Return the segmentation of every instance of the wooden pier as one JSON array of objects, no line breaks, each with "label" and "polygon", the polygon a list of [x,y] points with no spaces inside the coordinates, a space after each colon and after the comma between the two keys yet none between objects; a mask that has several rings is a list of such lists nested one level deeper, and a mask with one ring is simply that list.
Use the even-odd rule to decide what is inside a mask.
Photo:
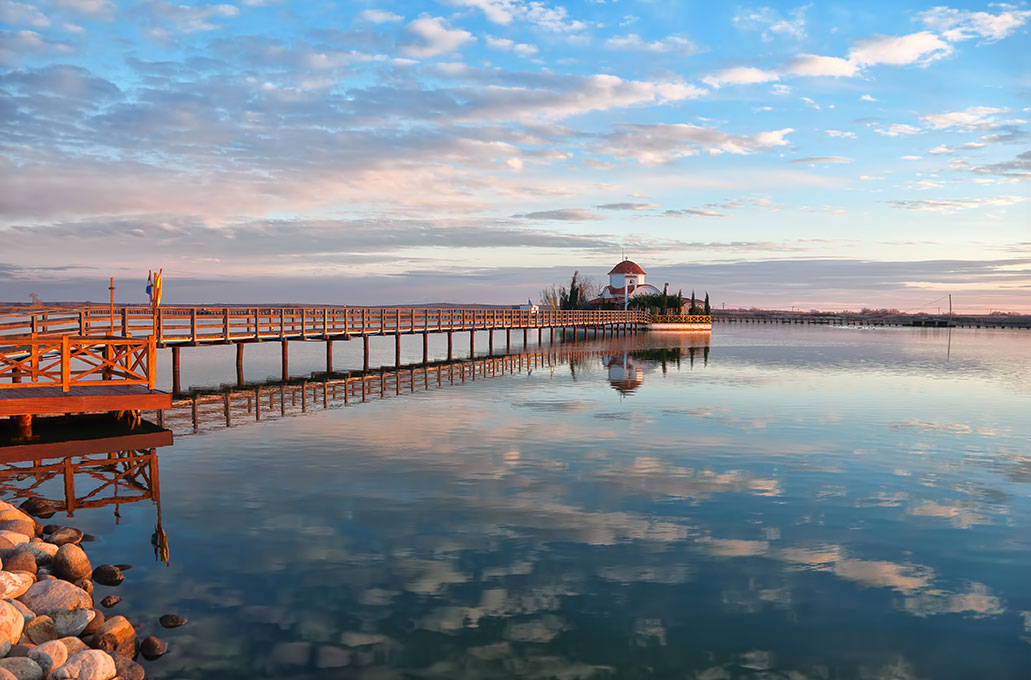
[{"label": "wooden pier", "polygon": [[[545,330],[553,342],[557,331],[560,337],[612,337],[637,333],[645,328],[651,315],[642,311],[521,310],[508,308],[308,307],[241,307],[169,306],[159,307],[110,307],[28,310],[24,313],[0,315],[0,394],[0,416],[74,412],[88,410],[149,410],[168,407],[167,397],[153,390],[154,352],[157,348],[171,348],[173,393],[179,393],[180,348],[236,344],[237,373],[242,383],[245,345],[253,343],[280,342],[283,380],[289,378],[289,343],[293,341],[324,342],[326,346],[326,373],[333,373],[333,342],[362,338],[364,370],[369,370],[370,340],[375,337],[393,337],[396,368],[401,366],[401,338],[406,335],[422,335],[423,363],[428,363],[428,336],[433,333],[447,334],[448,360],[453,358],[453,333],[468,333],[470,354],[475,353],[476,333],[486,331],[489,350],[493,353],[495,332],[504,331],[506,344],[510,348],[512,331],[521,331],[524,347],[530,333],[536,331],[538,344],[543,342]],[[28,391],[60,386],[61,393]],[[135,388],[147,382],[147,390]]]}]

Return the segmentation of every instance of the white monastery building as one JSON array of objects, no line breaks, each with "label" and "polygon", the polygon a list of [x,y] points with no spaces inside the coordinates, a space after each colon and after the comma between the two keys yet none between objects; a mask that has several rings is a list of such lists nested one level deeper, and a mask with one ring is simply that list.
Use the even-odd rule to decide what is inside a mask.
[{"label": "white monastery building", "polygon": [[624,299],[632,299],[641,295],[657,294],[663,292],[652,285],[645,283],[646,272],[638,265],[632,261],[624,260],[618,264],[608,273],[609,279],[609,284],[603,288],[599,297],[590,301],[591,306],[622,306]]}]

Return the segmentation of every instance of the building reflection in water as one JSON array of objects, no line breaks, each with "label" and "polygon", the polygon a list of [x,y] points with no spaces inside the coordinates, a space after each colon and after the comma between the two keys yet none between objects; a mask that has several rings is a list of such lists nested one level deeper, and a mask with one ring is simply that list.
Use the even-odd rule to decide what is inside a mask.
[{"label": "building reflection in water", "polygon": [[683,333],[681,343],[676,346],[667,346],[642,349],[626,349],[621,352],[604,356],[603,363],[608,373],[608,380],[613,389],[625,396],[633,393],[643,384],[646,372],[660,369],[664,375],[672,364],[679,368],[685,359],[689,362],[689,366],[693,368],[697,356],[701,359],[704,365],[708,364],[710,333]]},{"label": "building reflection in water", "polygon": [[169,560],[168,539],[162,527],[159,468],[157,448],[172,446],[172,432],[143,420],[134,427],[106,416],[37,418],[34,438],[28,442],[0,432],[0,497],[16,506],[30,498],[42,498],[54,513],[65,513],[71,519],[77,511],[112,507],[116,523],[120,523],[120,506],[150,500],[156,509],[155,530],[151,539],[156,558],[167,564]]}]

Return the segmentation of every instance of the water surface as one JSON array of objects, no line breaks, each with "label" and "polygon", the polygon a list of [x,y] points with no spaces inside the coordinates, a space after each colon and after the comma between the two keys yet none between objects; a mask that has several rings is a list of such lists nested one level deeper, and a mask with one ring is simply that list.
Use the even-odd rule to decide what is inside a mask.
[{"label": "water surface", "polygon": [[[95,562],[131,562],[118,607],[173,644],[171,654],[147,666],[148,678],[1028,678],[1031,659],[1031,335],[1026,332],[722,326],[709,336],[661,334],[578,344],[576,355],[544,345],[536,367],[355,403],[182,436],[160,453],[161,525],[168,538],[168,564],[155,560],[151,541],[158,510],[150,501],[76,513],[73,522],[99,537],[89,550]],[[233,359],[186,349],[184,384],[215,384],[234,375]],[[279,370],[276,348],[250,357],[249,374],[263,378]],[[293,371],[319,370],[320,344],[294,351]],[[166,611],[185,615],[190,625],[161,633],[152,622]],[[337,347],[337,369],[361,366],[354,348]]]}]

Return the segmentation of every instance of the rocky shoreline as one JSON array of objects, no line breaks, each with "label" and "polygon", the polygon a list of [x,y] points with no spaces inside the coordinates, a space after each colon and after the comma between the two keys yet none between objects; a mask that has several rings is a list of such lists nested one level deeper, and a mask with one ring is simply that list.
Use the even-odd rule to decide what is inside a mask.
[{"label": "rocky shoreline", "polygon": [[[153,635],[139,641],[134,624],[122,615],[107,616],[93,605],[94,585],[115,586],[122,582],[129,565],[100,565],[94,568],[81,545],[85,535],[77,528],[53,524],[42,526],[31,515],[46,517],[53,514],[43,500],[29,499],[19,508],[0,500],[0,680],[140,680],[145,677],[145,670],[137,658],[153,660],[165,653],[168,644]],[[164,628],[172,628],[187,622],[179,616],[166,615],[159,621]],[[114,607],[121,599],[114,595],[103,598],[101,605],[106,608]]]}]

